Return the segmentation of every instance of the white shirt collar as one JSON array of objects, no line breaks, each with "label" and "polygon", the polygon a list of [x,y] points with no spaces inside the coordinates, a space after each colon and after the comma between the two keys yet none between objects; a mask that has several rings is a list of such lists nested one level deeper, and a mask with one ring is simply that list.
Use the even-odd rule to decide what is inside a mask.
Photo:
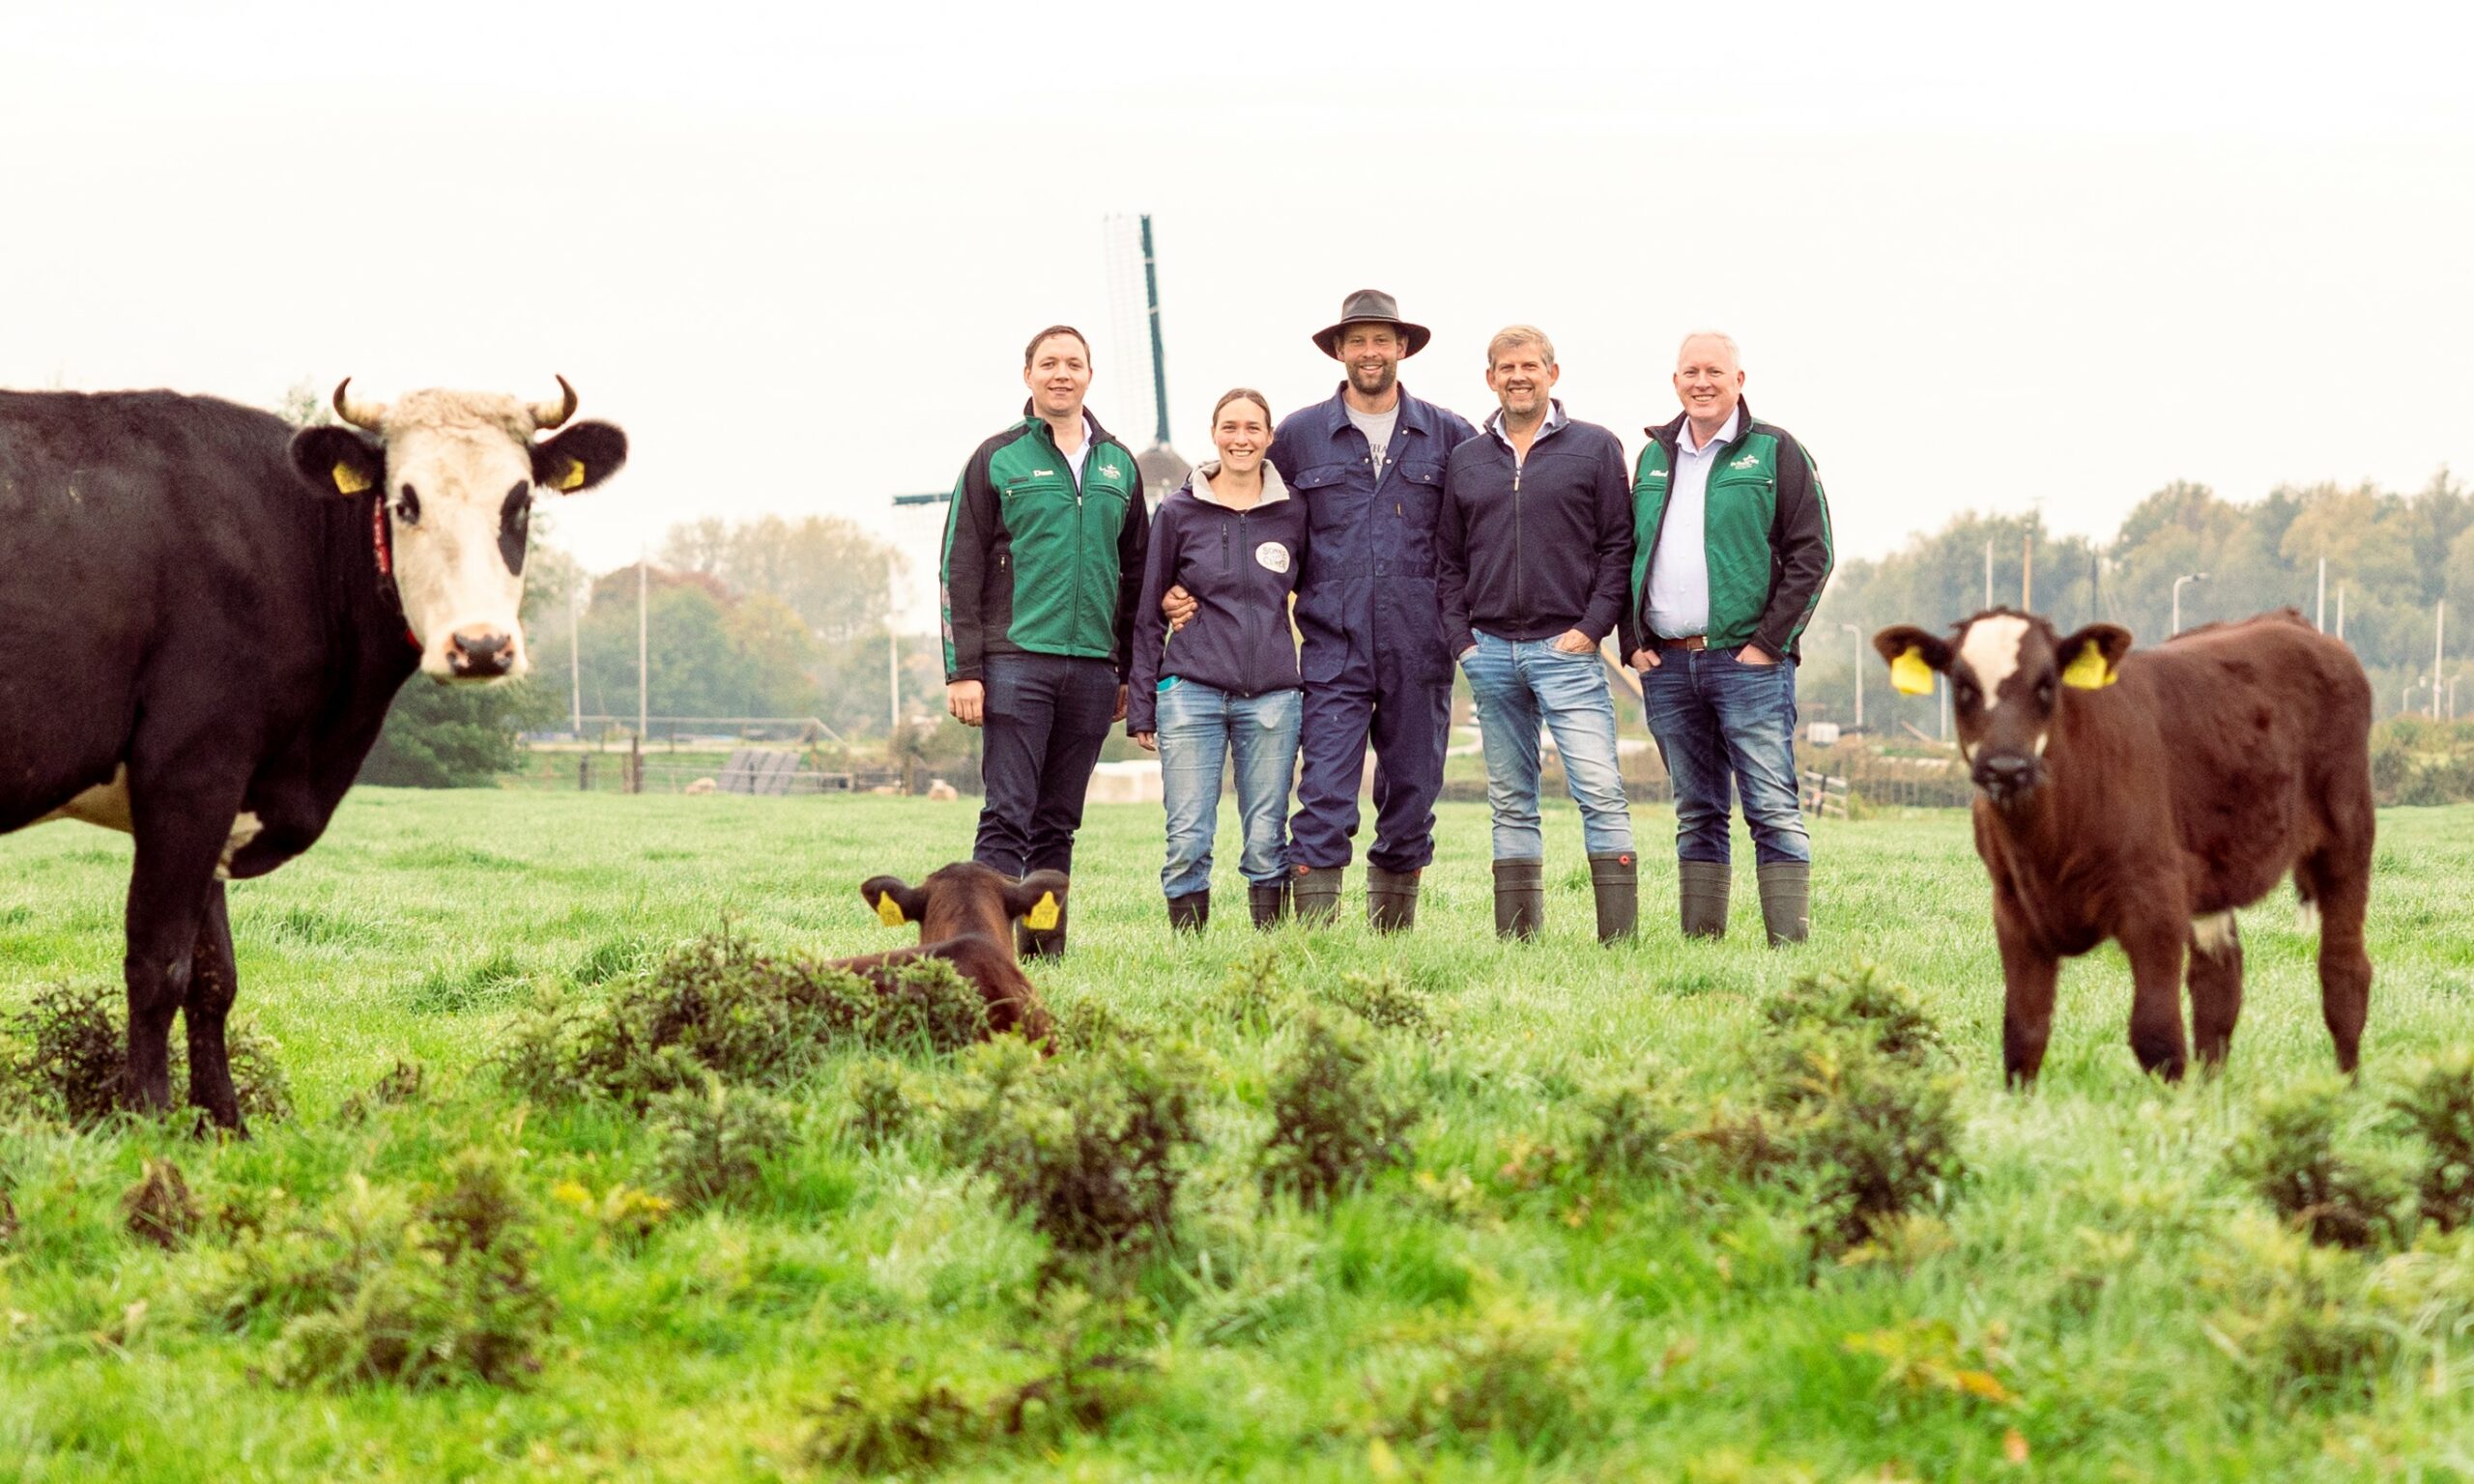
[{"label": "white shirt collar", "polygon": [[1695,457],[1706,456],[1732,441],[1737,435],[1740,424],[1741,413],[1740,403],[1730,414],[1728,420],[1712,440],[1698,448],[1693,447],[1691,424],[1688,414],[1679,435],[1679,453],[1684,456]]}]

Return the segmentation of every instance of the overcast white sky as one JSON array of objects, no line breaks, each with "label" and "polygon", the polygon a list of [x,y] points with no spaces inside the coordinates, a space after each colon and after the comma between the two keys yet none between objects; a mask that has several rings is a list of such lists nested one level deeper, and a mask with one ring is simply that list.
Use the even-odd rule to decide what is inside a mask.
[{"label": "overcast white sky", "polygon": [[937,518],[890,510],[891,493],[945,487],[972,444],[1017,413],[1021,342],[1049,321],[1082,324],[1100,356],[1093,410],[1140,447],[1150,398],[1116,353],[1102,218],[1145,210],[1157,219],[1172,431],[1191,458],[1217,392],[1252,383],[1282,411],[1331,393],[1337,371],[1306,342],[1351,288],[1386,287],[1437,335],[1405,383],[1478,418],[1483,337],[1505,321],[1536,321],[1557,338],[1568,411],[1626,436],[1674,412],[1666,378],[1681,331],[1716,324],[1743,342],[1753,406],[1804,438],[1825,470],[1844,553],[1874,556],[1965,509],[2043,510],[2061,530],[2107,531],[2142,495],[2178,476],[2249,499],[2280,481],[2349,480],[2412,490],[2443,464],[2474,471],[2474,21],[2467,7],[1981,6],[1416,7],[1403,5],[671,6],[647,20],[610,5],[0,4],[0,385],[97,388],[161,385],[270,405],[293,383],[353,377],[371,395],[445,384],[541,393],[560,371],[634,442],[625,473],[558,511],[557,538],[597,569],[622,564],[677,519],[827,512],[867,522],[911,555],[913,622],[927,622]]}]

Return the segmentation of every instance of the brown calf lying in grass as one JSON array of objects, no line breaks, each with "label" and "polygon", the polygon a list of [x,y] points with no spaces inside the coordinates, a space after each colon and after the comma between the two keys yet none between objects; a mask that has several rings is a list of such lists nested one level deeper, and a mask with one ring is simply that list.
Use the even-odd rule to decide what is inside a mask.
[{"label": "brown calf lying in grass", "polygon": [[982,992],[992,1033],[1017,1032],[1038,1045],[1051,1042],[1054,1022],[1019,965],[1013,924],[1026,918],[1034,928],[1053,927],[1068,890],[1068,876],[1055,870],[1034,871],[1018,884],[992,869],[971,862],[957,862],[935,870],[914,888],[890,875],[874,876],[859,887],[860,893],[886,926],[918,925],[921,941],[917,947],[844,959],[830,965],[873,979],[882,970],[926,957],[943,958]]}]

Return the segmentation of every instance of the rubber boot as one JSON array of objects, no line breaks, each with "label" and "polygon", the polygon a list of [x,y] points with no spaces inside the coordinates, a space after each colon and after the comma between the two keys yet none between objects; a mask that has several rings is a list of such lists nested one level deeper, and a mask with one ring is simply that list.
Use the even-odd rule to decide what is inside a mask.
[{"label": "rubber boot", "polygon": [[1199,933],[1206,928],[1210,913],[1210,893],[1207,889],[1166,899],[1168,920],[1172,931]]},{"label": "rubber boot", "polygon": [[1726,931],[1732,873],[1730,864],[1687,861],[1678,861],[1680,918],[1684,937],[1722,938]]},{"label": "rubber boot", "polygon": [[1378,933],[1391,933],[1413,928],[1421,876],[1421,871],[1395,872],[1369,865],[1367,870],[1367,916],[1369,927]]},{"label": "rubber boot", "polygon": [[1495,929],[1500,938],[1533,940],[1543,927],[1542,859],[1508,859],[1493,862]]},{"label": "rubber boot", "polygon": [[1248,890],[1249,904],[1253,928],[1259,929],[1273,929],[1289,915],[1289,893],[1287,881],[1270,883],[1250,883]]},{"label": "rubber boot", "polygon": [[1637,925],[1637,857],[1630,850],[1589,857],[1596,909],[1597,939],[1603,944],[1634,937]]},{"label": "rubber boot", "polygon": [[1310,926],[1326,926],[1338,917],[1344,869],[1336,868],[1298,868],[1293,873],[1290,884],[1291,911],[1299,923]]},{"label": "rubber boot", "polygon": [[1018,920],[1016,924],[1016,942],[1018,957],[1025,960],[1037,958],[1061,958],[1065,954],[1067,920],[1067,908],[1060,901],[1057,920],[1053,927],[1044,930],[1031,928],[1025,921]]},{"label": "rubber boot", "polygon": [[1780,862],[1757,867],[1757,879],[1764,920],[1771,947],[1806,941],[1809,931],[1809,864],[1804,862]]}]

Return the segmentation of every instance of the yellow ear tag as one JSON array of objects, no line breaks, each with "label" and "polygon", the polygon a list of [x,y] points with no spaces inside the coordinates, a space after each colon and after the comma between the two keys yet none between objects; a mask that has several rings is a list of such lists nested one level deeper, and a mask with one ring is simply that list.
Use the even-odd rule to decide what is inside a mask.
[{"label": "yellow ear tag", "polygon": [[1911,645],[1891,663],[1890,673],[1894,689],[1903,694],[1919,696],[1932,694],[1935,688],[1934,673],[1931,668],[1922,658],[1918,646]]},{"label": "yellow ear tag", "polygon": [[361,493],[371,488],[371,482],[367,476],[348,462],[338,460],[331,471],[331,477],[339,493],[350,495]]},{"label": "yellow ear tag", "polygon": [[901,927],[906,922],[902,908],[890,892],[880,895],[877,903],[877,914],[881,922],[887,927]]},{"label": "yellow ear tag", "polygon": [[587,470],[583,461],[571,459],[566,471],[560,480],[558,487],[562,492],[572,491],[582,487],[587,480]]},{"label": "yellow ear tag", "polygon": [[1046,931],[1056,928],[1060,913],[1060,906],[1053,892],[1045,892],[1024,917],[1025,924],[1034,930]]},{"label": "yellow ear tag", "polygon": [[2092,641],[2084,645],[2078,656],[2066,667],[2061,675],[2063,683],[2074,688],[2093,690],[2116,683],[2118,674],[2107,665],[2101,646]]}]

